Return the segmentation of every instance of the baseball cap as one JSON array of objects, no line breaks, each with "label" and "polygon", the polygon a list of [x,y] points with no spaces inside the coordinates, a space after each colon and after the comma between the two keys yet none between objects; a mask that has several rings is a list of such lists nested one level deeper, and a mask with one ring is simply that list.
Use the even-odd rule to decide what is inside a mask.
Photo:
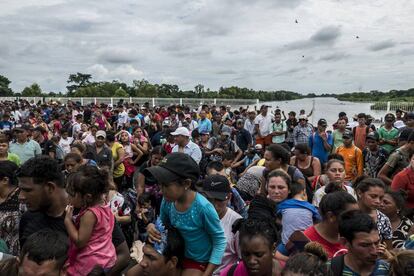
[{"label": "baseball cap", "polygon": [[188,129],[184,127],[180,127],[175,130],[175,131],[171,133],[172,136],[176,136],[180,135],[188,137],[190,137],[190,133]]},{"label": "baseball cap", "polygon": [[174,181],[180,179],[190,179],[196,181],[199,177],[200,172],[198,164],[194,160],[193,158],[186,154],[177,152],[166,155],[160,162],[158,166],[153,166],[148,168],[143,171],[144,176],[152,176],[156,179],[158,183],[162,184],[166,184]]},{"label": "baseball cap", "polygon": [[299,115],[298,119],[301,120],[307,120],[307,116],[303,114],[304,115]]},{"label": "baseball cap", "polygon": [[199,192],[200,192],[206,195],[206,197],[223,201],[226,200],[228,195],[231,191],[230,183],[226,177],[221,175],[213,175],[206,177],[206,179],[202,182],[202,186],[198,188]]},{"label": "baseball cap", "polygon": [[96,132],[96,137],[104,137],[102,138],[106,139],[106,132],[102,130],[100,130]]},{"label": "baseball cap", "polygon": [[343,133],[342,137],[345,138],[352,138],[353,136],[353,135],[352,131],[347,130]]},{"label": "baseball cap", "polygon": [[317,124],[320,126],[327,126],[327,121],[326,120],[322,118],[321,120],[320,118]]},{"label": "baseball cap", "polygon": [[223,126],[221,130],[221,134],[224,135],[231,136],[231,129],[227,126]]},{"label": "baseball cap", "polygon": [[379,140],[379,136],[377,132],[371,132],[367,134],[366,139],[366,140],[369,139],[377,141]]}]

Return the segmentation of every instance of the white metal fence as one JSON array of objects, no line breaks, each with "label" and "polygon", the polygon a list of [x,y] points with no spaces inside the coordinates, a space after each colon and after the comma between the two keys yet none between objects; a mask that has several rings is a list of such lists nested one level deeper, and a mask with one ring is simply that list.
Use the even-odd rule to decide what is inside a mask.
[{"label": "white metal fence", "polygon": [[93,103],[98,104],[102,103],[115,105],[121,100],[125,102],[142,104],[146,102],[153,106],[160,106],[162,105],[167,106],[173,104],[177,104],[191,106],[198,106],[201,104],[230,105],[234,107],[252,105],[252,106],[260,104],[258,99],[219,99],[221,98],[213,99],[185,98],[141,98],[129,97],[125,98],[109,97],[0,97],[0,101],[13,101],[17,99],[22,99],[34,102],[35,103],[39,101],[45,102],[54,101],[66,104],[69,100],[75,102],[79,102],[83,105]]}]

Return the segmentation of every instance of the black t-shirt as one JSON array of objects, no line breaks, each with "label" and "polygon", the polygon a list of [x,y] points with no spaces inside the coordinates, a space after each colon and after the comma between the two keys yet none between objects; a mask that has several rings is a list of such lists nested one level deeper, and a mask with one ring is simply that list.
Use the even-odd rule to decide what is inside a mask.
[{"label": "black t-shirt", "polygon": [[[48,228],[54,231],[58,231],[68,235],[64,223],[64,219],[65,215],[58,217],[51,217],[41,212],[35,212],[27,211],[22,215],[19,226],[19,234],[20,246],[22,247],[29,236],[34,233],[42,229]],[[112,233],[112,241],[115,247],[115,248],[125,241],[125,238],[119,225],[116,222]]]},{"label": "black t-shirt", "polygon": [[46,141],[40,145],[42,149],[42,154],[45,155],[49,155],[50,152],[52,152],[56,154],[56,145],[50,140],[48,140]]}]

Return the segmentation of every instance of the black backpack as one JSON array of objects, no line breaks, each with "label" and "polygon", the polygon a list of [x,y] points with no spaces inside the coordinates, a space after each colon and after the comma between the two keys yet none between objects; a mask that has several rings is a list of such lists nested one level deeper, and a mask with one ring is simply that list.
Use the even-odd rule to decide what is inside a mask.
[{"label": "black backpack", "polygon": [[345,255],[340,255],[342,256],[333,257],[335,258],[331,259],[330,268],[332,274],[330,275],[335,276],[342,276],[344,267],[344,259]]}]

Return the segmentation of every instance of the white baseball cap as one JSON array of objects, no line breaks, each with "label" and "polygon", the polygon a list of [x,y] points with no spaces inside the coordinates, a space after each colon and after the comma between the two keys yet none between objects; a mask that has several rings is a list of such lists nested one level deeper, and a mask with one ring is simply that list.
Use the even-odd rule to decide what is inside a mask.
[{"label": "white baseball cap", "polygon": [[188,137],[190,137],[190,133],[188,129],[185,127],[180,127],[175,130],[175,131],[171,133],[172,136],[176,136],[180,135]]}]

